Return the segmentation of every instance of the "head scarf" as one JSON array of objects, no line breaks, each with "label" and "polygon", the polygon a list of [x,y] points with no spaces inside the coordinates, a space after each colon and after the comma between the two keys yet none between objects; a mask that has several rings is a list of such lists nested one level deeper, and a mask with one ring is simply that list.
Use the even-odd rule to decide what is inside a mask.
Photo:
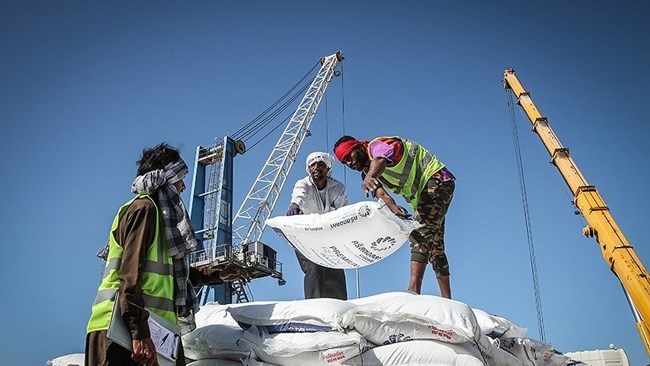
[{"label": "head scarf", "polygon": [[334,152],[338,160],[343,163],[343,162],[350,154],[355,148],[362,145],[361,141],[355,139],[351,139],[343,142],[334,148]]},{"label": "head scarf", "polygon": [[309,175],[309,166],[317,162],[322,162],[328,167],[327,177],[331,177],[332,172],[333,158],[329,153],[323,152],[313,152],[309,154],[306,160],[306,170]]},{"label": "head scarf", "polygon": [[190,331],[196,327],[193,314],[198,310],[193,287],[189,281],[189,263],[187,255],[198,245],[189,216],[178,191],[173,184],[183,179],[189,172],[186,163],[182,160],[168,164],[162,169],[154,170],[139,176],[132,183],[131,191],[135,194],[144,194],[154,196],[162,216],[163,230],[169,253],[173,262],[175,286],[175,303],[183,333]]}]

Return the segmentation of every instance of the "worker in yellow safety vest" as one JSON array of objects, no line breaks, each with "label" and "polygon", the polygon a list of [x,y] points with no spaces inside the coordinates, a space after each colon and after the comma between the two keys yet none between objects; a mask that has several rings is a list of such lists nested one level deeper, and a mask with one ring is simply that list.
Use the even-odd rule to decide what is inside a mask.
[{"label": "worker in yellow safety vest", "polygon": [[[107,259],[103,277],[94,302],[87,328],[85,362],[86,366],[131,365],[157,366],[157,353],[150,336],[148,313],[152,312],[173,323],[181,325],[181,329],[186,332],[195,328],[193,314],[197,308],[193,287],[205,284],[216,284],[237,279],[245,282],[250,280],[248,273],[240,266],[232,264],[222,270],[212,269],[197,269],[189,266],[187,256],[197,245],[195,234],[180,196],[185,188],[183,179],[189,172],[177,149],[163,143],[151,148],[144,149],[138,164],[137,176],[131,189],[135,196],[118,209],[109,234]],[[132,352],[108,339],[107,332],[117,297],[122,317],[131,335]],[[177,365],[186,365],[182,346],[178,350]]]},{"label": "worker in yellow safety vest", "polygon": [[395,136],[391,137],[380,137],[370,141],[360,141],[350,136],[343,136],[334,144],[334,152],[338,160],[352,169],[362,172],[362,188],[365,192],[383,200],[392,212],[403,219],[411,217],[406,209],[398,205],[386,190],[403,196],[413,209],[415,219],[424,226],[412,232],[409,239],[411,248],[411,268],[408,290],[420,294],[427,262],[431,263],[437,278],[441,296],[451,299],[451,288],[449,278],[449,267],[444,244],[445,215],[452,200],[455,187],[455,177],[438,159],[423,147],[413,141]]}]

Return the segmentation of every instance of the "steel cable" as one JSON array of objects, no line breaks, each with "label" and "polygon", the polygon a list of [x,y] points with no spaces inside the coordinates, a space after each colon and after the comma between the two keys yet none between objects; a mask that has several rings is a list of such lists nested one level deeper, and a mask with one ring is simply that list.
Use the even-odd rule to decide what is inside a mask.
[{"label": "steel cable", "polygon": [[[232,134],[233,138],[242,140],[243,136],[250,135],[251,132],[264,127],[267,123],[262,126],[258,121],[263,118],[265,120],[269,117],[264,117],[279,104],[299,86],[308,76],[312,74],[314,70],[319,64],[318,61],[309,71],[286,92],[277,100],[273,104],[267,108],[252,120],[238,130]],[[291,97],[295,100],[295,94]]]},{"label": "steel cable", "polygon": [[243,134],[237,137],[245,141],[250,139],[257,134],[267,126],[280,114],[293,104],[298,97],[300,97],[309,86],[309,82],[300,89],[289,99],[263,119],[257,123],[254,129],[250,129]]},{"label": "steel cable", "polygon": [[524,215],[527,240],[528,241],[529,257],[534,290],[535,302],[540,340],[545,343],[545,333],[541,297],[537,271],[535,251],[528,203],[524,173],[517,127],[516,124],[516,116],[514,110],[514,100],[513,95],[509,89],[505,89],[505,93],[511,121],[513,142],[515,150],[516,162],[519,179],[520,191]]}]

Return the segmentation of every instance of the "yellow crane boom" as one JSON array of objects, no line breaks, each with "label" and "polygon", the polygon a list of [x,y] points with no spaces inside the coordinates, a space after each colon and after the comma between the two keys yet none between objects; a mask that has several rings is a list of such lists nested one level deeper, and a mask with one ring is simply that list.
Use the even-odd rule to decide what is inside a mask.
[{"label": "yellow crane boom", "polygon": [[572,193],[574,198],[573,203],[585,218],[588,224],[582,231],[586,236],[595,237],[599,245],[606,263],[621,282],[635,316],[637,327],[649,356],[650,354],[650,280],[646,269],[636,254],[633,247],[620,229],[612,216],[608,207],[594,185],[589,185],[569,154],[569,149],[563,146],[549,124],[547,118],[543,117],[515,74],[514,69],[506,69],[504,75],[504,88],[511,89],[533,126],[533,130],[540,138],[551,156],[551,161],[558,169]]}]

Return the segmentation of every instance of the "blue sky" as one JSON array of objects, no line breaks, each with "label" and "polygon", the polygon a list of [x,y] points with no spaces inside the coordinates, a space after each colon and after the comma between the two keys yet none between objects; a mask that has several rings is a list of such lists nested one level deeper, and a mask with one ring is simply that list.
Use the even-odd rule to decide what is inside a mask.
[{"label": "blue sky", "polygon": [[[343,130],[362,139],[395,134],[416,140],[437,155],[458,178],[456,194],[448,215],[446,240],[455,298],[528,327],[531,338],[539,338],[508,110],[500,83],[504,68],[512,66],[590,183],[597,185],[618,223],[647,266],[650,253],[641,232],[647,223],[650,135],[645,107],[650,96],[648,5],[643,2],[584,1],[510,2],[357,1],[301,2],[286,1],[208,2],[23,2],[2,2],[0,14],[0,105],[2,177],[0,189],[4,194],[1,274],[6,284],[0,288],[1,353],[5,364],[40,365],[59,355],[83,352],[86,323],[99,279],[102,263],[94,255],[103,244],[116,209],[130,197],[129,187],[141,149],[165,141],[181,147],[182,156],[192,165],[195,148],[244,125],[291,87],[320,57],[342,50],[347,57],[342,65],[343,77],[333,80],[287,184],[304,176],[303,160],[310,151],[328,149]],[[562,352],[606,348],[611,342],[625,349],[634,365],[648,361],[620,284],[607,268],[595,241],[581,237],[582,221],[574,215],[569,191],[521,112],[517,112],[547,339]],[[278,250],[288,284],[280,288],[273,279],[258,280],[251,285],[256,300],[301,298],[303,278],[292,251],[270,230],[264,240]],[[406,245],[387,260],[361,270],[361,296],[407,288],[409,251]],[[235,207],[240,204],[279,135],[279,131],[235,161]],[[363,200],[358,175],[336,165],[335,176],[347,182],[351,201]],[[438,295],[432,270],[428,268],[423,292]],[[275,213],[284,213],[290,197],[286,189]],[[354,272],[347,272],[350,297],[355,296]]]}]

